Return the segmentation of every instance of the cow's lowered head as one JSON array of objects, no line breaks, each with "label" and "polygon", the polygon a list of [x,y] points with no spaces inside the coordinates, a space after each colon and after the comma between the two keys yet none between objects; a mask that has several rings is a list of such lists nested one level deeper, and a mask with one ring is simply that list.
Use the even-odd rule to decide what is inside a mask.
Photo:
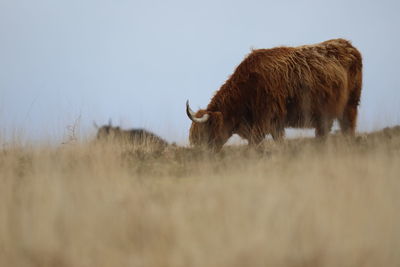
[{"label": "cow's lowered head", "polygon": [[191,145],[197,147],[205,147],[211,149],[218,152],[229,138],[230,136],[225,126],[222,112],[216,111],[209,111],[202,109],[196,112],[191,109],[189,105],[189,100],[186,103],[186,111],[187,115],[192,122],[189,135],[189,140]]}]

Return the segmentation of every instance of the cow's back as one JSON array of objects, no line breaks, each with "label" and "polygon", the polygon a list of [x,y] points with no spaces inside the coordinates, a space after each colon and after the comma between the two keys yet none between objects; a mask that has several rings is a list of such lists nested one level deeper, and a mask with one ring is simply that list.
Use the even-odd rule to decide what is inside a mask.
[{"label": "cow's back", "polygon": [[144,129],[132,129],[128,131],[127,132],[131,140],[136,143],[147,144],[154,144],[158,145],[167,146],[168,144],[165,140],[151,132],[148,131]]}]

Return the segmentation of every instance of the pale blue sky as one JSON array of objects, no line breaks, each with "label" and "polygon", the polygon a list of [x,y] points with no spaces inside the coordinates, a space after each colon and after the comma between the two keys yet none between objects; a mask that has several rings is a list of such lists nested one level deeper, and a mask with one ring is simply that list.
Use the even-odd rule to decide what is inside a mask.
[{"label": "pale blue sky", "polygon": [[185,102],[188,98],[194,108],[205,107],[216,90],[220,87],[251,48],[268,48],[280,45],[296,45],[309,44],[339,37],[349,39],[362,52],[364,60],[364,82],[358,129],[364,131],[400,123],[400,72],[398,67],[400,60],[400,5],[398,1],[237,1],[194,1],[60,0],[0,0],[0,127],[2,135],[8,135],[15,130],[33,138],[62,138],[65,128],[80,116],[83,133],[93,133],[92,120],[102,125],[111,117],[114,123],[127,127],[146,127],[172,141],[186,142],[190,122],[185,113]]}]

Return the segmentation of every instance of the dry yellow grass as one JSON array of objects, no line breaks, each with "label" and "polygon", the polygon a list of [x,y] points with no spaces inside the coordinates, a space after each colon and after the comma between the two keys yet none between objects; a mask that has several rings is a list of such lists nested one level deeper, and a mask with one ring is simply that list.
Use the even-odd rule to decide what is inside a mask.
[{"label": "dry yellow grass", "polygon": [[225,147],[222,153],[215,155],[180,147],[172,147],[163,152],[153,151],[150,146],[136,147],[125,144],[72,143],[58,147],[9,145],[0,151],[0,266],[239,266],[400,266],[400,128],[394,128],[368,135],[355,141],[333,136],[324,143],[311,139],[288,140],[281,144],[265,141],[263,153],[248,150],[245,146]]}]

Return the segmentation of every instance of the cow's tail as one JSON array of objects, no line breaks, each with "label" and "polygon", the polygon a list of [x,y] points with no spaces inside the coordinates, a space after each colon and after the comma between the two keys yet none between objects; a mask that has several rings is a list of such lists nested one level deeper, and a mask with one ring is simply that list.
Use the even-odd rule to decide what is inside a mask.
[{"label": "cow's tail", "polygon": [[339,120],[340,125],[342,133],[352,135],[354,135],[356,126],[357,120],[358,107],[360,103],[362,84],[362,59],[361,54],[355,47],[351,46],[347,49],[352,58],[352,62],[349,68],[348,93],[349,93],[347,103],[343,112],[342,116]]},{"label": "cow's tail", "polygon": [[363,67],[361,54],[355,47],[351,46],[350,51],[351,54],[353,59],[352,63],[349,69],[350,78],[349,81],[349,96],[348,105],[353,105],[358,106],[360,102],[361,91],[362,87],[362,67]]}]

